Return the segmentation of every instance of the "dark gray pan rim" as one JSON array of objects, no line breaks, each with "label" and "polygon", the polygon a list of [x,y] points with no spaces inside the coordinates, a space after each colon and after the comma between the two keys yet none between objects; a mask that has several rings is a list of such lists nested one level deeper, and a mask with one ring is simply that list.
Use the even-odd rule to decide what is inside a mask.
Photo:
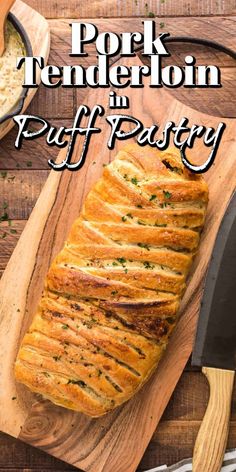
[{"label": "dark gray pan rim", "polygon": [[[184,43],[201,45],[209,47],[224,53],[229,56],[236,60],[236,51],[215,41],[202,38],[191,37],[179,36],[169,36],[171,37],[164,38],[163,42],[167,44],[176,43]],[[144,46],[142,42],[141,44],[134,49],[134,53],[138,54],[139,59],[143,62],[143,58],[142,53]],[[110,61],[110,65],[114,64],[120,60],[120,56],[116,56]],[[228,120],[232,120],[236,117],[227,117]],[[149,56],[145,56],[146,60],[150,62]]]},{"label": "dark gray pan rim", "polygon": [[[20,35],[24,44],[27,56],[32,56],[33,54],[32,47],[28,36],[24,28],[18,19],[11,13],[9,13],[8,18],[8,19],[12,24]],[[20,113],[23,107],[24,101],[26,97],[28,92],[28,88],[22,88],[22,92],[19,98],[16,103],[11,110],[11,111],[1,117],[0,118],[0,124],[1,124],[10,119],[14,116]]]},{"label": "dark gray pan rim", "polygon": [[[190,37],[180,36],[171,36],[166,38],[162,41],[165,43],[185,43],[202,45],[210,47],[222,52],[228,55],[236,60],[236,51],[219,43],[215,41],[201,38]],[[139,44],[141,45],[136,48],[135,47],[135,52],[138,52],[143,50],[143,44]]]}]

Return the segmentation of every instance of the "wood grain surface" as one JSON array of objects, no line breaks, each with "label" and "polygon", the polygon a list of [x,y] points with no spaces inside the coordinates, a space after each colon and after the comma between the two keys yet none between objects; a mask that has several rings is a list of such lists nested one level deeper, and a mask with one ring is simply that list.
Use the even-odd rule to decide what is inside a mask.
[{"label": "wood grain surface", "polygon": [[[56,155],[56,150],[50,149],[46,146],[43,139],[24,145],[20,153],[13,149],[16,130],[12,130],[0,143],[0,204],[8,204],[7,212],[10,220],[1,222],[0,229],[0,273],[2,273],[37,199],[48,174],[47,159]],[[206,407],[208,396],[208,387],[203,375],[191,369],[188,365],[175,390],[155,433],[138,468],[139,471],[148,469],[164,463],[170,464],[192,455],[193,445]],[[164,24],[161,29],[169,31],[176,36],[187,35],[202,37],[208,36],[231,47],[236,50],[235,17],[185,17],[189,15],[198,15],[198,12],[189,9],[188,5],[195,7],[201,3],[205,15],[221,15],[223,2],[219,2],[219,7],[213,2],[187,2],[183,2],[182,18],[156,18],[157,26]],[[76,469],[42,452],[6,435],[0,434],[0,472],[28,472],[71,471]],[[68,61],[68,53],[70,46],[70,34],[69,21],[60,18],[68,16],[68,9],[74,8],[74,14],[71,9],[68,17],[79,18],[79,10],[74,6],[80,2],[57,0],[57,2],[38,2],[37,6],[48,10],[48,14],[55,19],[49,21],[52,37],[51,49],[49,63],[61,64]],[[79,90],[72,96],[61,94],[59,103],[54,99],[56,95],[45,93],[45,89],[41,89],[32,102],[32,109],[35,114],[40,110],[49,116],[54,124],[59,125],[65,122],[61,117],[66,104],[69,124],[79,103],[83,103],[86,94],[85,90]],[[214,96],[209,97],[209,91],[204,91],[204,104],[210,113],[226,116],[234,116],[235,93],[233,88],[228,96],[231,100],[225,100],[225,94],[229,93],[227,81],[220,95],[221,107],[217,106]],[[140,28],[142,18],[102,19],[95,19],[99,30],[130,31]],[[199,48],[197,57],[204,63],[213,63],[225,68],[231,76],[235,78],[235,62],[228,57],[218,52]],[[236,441],[236,399],[234,391],[228,447],[235,447]],[[196,100],[193,92],[183,95],[180,88],[178,97],[189,105],[202,108],[201,97]],[[188,52],[185,45],[173,52],[177,62]],[[85,17],[89,19],[90,3],[84,4]],[[87,59],[89,64],[94,63],[94,54]],[[174,2],[168,1],[169,8],[173,8]],[[32,7],[36,0],[27,0]],[[229,2],[224,2],[224,8],[228,8]],[[73,103],[73,108],[68,107],[67,103]],[[232,11],[225,13],[231,15]],[[140,13],[146,17],[146,13]]]},{"label": "wood grain surface", "polygon": [[48,18],[75,18],[124,17],[133,17],[137,16],[152,17],[156,15],[161,16],[170,16],[174,17],[183,16],[190,16],[231,15],[236,12],[235,0],[213,0],[209,1],[197,0],[108,0],[91,0],[87,3],[82,0],[69,0],[52,1],[38,0],[26,0],[27,3],[35,8]]},{"label": "wood grain surface", "polygon": [[[13,7],[11,10],[20,21],[28,35],[31,44],[32,50],[34,56],[40,56],[44,58],[46,64],[48,59],[50,46],[50,39],[49,26],[47,21],[36,11],[19,0],[13,5]],[[14,125],[13,120],[7,120],[0,125],[0,140],[11,130]],[[22,113],[28,107],[35,94],[37,90],[36,88],[31,88],[28,92],[23,104]],[[40,75],[37,71],[36,80],[38,84],[40,81]]]}]

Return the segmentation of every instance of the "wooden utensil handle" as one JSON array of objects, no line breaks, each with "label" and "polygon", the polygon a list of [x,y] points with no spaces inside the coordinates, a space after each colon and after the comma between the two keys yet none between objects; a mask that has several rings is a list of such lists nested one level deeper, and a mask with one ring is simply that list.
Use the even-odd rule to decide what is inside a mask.
[{"label": "wooden utensil handle", "polygon": [[193,472],[220,472],[227,441],[229,428],[229,424],[231,405],[231,401],[235,371],[224,370],[204,367],[202,371],[205,375],[209,383],[210,389],[210,396],[206,412],[199,430],[194,449],[193,458]]}]

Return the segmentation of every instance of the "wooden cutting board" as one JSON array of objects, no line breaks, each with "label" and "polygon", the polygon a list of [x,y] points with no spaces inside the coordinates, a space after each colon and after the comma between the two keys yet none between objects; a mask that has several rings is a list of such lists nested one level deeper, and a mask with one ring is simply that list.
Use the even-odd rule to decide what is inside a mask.
[{"label": "wooden cutting board", "polygon": [[[217,231],[228,202],[236,186],[236,119],[224,119],[227,126],[213,167],[207,172],[206,177],[210,190],[210,199],[206,223],[202,236],[200,250],[195,260],[188,287],[181,306],[181,318],[175,330],[165,354],[155,374],[139,393],[127,403],[113,412],[99,419],[89,419],[83,415],[58,407],[36,395],[32,394],[23,386],[15,383],[13,375],[13,365],[22,337],[30,323],[42,290],[44,277],[52,259],[61,248],[73,221],[80,211],[83,200],[94,182],[98,179],[102,172],[103,166],[115,157],[116,151],[125,144],[119,142],[114,151],[108,151],[106,143],[109,133],[109,127],[103,118],[96,124],[101,125],[103,132],[93,136],[85,165],[79,172],[51,172],[2,278],[0,285],[0,403],[1,407],[0,426],[1,430],[86,471],[95,472],[134,472],[148,444],[188,359],[191,352],[195,327],[203,288],[203,281]],[[147,84],[143,89],[124,89],[123,94],[130,97],[130,109],[128,113],[140,119],[147,126],[156,123],[162,128],[167,121],[172,120],[178,123],[181,117],[188,117],[191,125],[195,123],[216,127],[221,119],[203,114],[184,105],[171,96],[166,90],[149,88]],[[107,108],[109,89],[93,89],[88,95],[88,103],[91,107],[95,104],[100,104]],[[192,159],[196,161],[208,156],[209,150],[203,146],[200,140],[191,152]],[[74,152],[74,160],[79,154],[84,140],[78,139]],[[63,158],[65,150],[59,154],[59,160]],[[134,64],[134,58],[130,58],[130,64]],[[108,109],[106,114],[115,113]]]},{"label": "wooden cutting board", "polygon": [[[28,35],[31,45],[34,56],[40,56],[44,58],[46,64],[48,59],[50,47],[50,34],[48,22],[46,20],[43,16],[20,0],[17,0],[13,7],[11,11],[17,18],[22,24],[24,28]],[[11,130],[14,125],[14,120],[8,120],[0,125],[0,140]],[[38,88],[33,88],[28,91],[23,107],[21,114],[25,111],[35,94]],[[40,76],[38,72],[37,81],[38,84],[40,81]]]}]

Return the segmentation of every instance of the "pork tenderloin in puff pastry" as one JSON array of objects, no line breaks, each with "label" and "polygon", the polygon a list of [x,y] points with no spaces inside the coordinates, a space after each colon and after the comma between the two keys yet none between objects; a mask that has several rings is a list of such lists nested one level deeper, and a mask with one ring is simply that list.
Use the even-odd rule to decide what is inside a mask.
[{"label": "pork tenderloin in puff pastry", "polygon": [[179,304],[184,291],[187,274],[199,243],[199,234],[203,225],[208,198],[207,185],[201,176],[189,172],[183,165],[178,151],[174,149],[163,152],[146,147],[130,144],[120,151],[114,161],[105,168],[102,177],[88,194],[81,214],[73,225],[64,247],[51,265],[46,280],[44,293],[31,326],[24,338],[15,365],[15,378],[58,405],[81,412],[93,417],[98,417],[113,409],[133,396],[148,379],[156,367],[165,349],[170,335],[176,323]]}]

